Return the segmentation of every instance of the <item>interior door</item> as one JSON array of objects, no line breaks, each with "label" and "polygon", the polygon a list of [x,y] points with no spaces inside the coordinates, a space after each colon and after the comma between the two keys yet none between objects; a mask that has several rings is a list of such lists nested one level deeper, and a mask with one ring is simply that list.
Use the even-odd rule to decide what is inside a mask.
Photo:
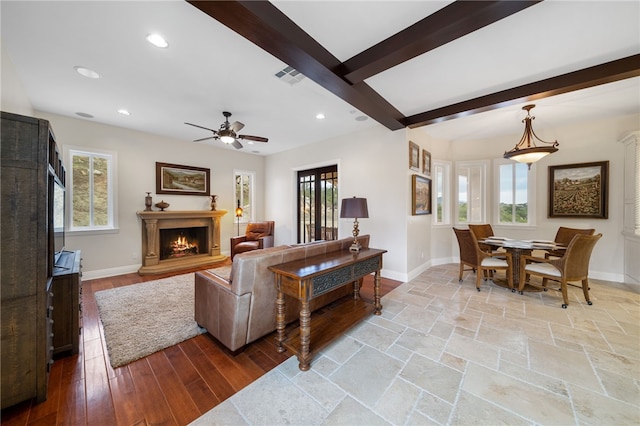
[{"label": "interior door", "polygon": [[338,179],[337,164],[320,168],[301,171],[298,172],[298,243],[322,240],[337,240],[338,214]]}]

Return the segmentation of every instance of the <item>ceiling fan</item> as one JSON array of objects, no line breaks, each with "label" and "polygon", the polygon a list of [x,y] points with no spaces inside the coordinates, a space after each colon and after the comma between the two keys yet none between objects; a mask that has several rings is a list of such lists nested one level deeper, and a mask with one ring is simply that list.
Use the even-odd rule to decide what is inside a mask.
[{"label": "ceiling fan", "polygon": [[268,138],[258,136],[242,135],[236,134],[244,127],[243,123],[236,121],[230,124],[228,119],[232,114],[224,110],[223,114],[225,117],[225,122],[221,124],[219,131],[202,126],[186,122],[185,124],[207,130],[213,132],[213,136],[194,140],[194,143],[211,139],[220,139],[223,143],[230,144],[237,149],[243,148],[243,146],[238,139],[259,142],[268,142]]}]

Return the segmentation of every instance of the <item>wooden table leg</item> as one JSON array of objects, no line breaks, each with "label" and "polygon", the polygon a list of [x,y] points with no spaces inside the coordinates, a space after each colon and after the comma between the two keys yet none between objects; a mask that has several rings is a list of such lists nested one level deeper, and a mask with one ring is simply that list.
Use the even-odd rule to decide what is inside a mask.
[{"label": "wooden table leg", "polygon": [[381,315],[382,307],[380,299],[380,270],[377,270],[374,275],[374,305],[375,309],[374,311],[374,315]]},{"label": "wooden table leg", "polygon": [[277,331],[276,342],[277,350],[280,354],[286,350],[283,346],[283,343],[286,337],[285,332],[285,315],[286,309],[284,295],[282,291],[280,290],[280,286],[278,285],[277,295],[276,302],[276,313]]},{"label": "wooden table leg", "polygon": [[300,321],[300,351],[298,355],[299,365],[299,369],[303,371],[309,370],[311,361],[310,350],[310,337],[311,332],[310,323],[310,316],[309,301],[301,301]]}]

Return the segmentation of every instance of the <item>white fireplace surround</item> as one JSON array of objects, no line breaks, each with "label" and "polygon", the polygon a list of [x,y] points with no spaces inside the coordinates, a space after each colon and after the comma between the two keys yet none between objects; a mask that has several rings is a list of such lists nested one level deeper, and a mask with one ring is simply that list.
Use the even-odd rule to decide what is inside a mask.
[{"label": "white fireplace surround", "polygon": [[[221,255],[220,238],[220,219],[228,212],[224,210],[216,210],[214,211],[140,211],[136,213],[142,220],[142,265],[138,271],[140,275],[156,274],[177,271],[221,262],[226,260],[227,256]],[[207,227],[208,250],[204,253],[178,258],[160,259],[160,229],[190,228],[191,227]]]}]

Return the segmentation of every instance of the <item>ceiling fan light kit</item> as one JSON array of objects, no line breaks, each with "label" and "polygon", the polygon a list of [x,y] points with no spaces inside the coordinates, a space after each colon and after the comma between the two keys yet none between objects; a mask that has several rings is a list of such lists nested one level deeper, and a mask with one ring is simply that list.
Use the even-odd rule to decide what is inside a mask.
[{"label": "ceiling fan light kit", "polygon": [[243,123],[236,121],[230,124],[228,118],[233,114],[224,110],[223,114],[225,118],[225,122],[221,124],[219,130],[216,130],[206,127],[186,122],[185,124],[211,131],[214,135],[212,136],[194,140],[194,142],[199,142],[211,139],[218,139],[226,144],[230,144],[237,149],[244,148],[238,139],[247,140],[251,144],[254,142],[268,142],[268,138],[258,136],[242,135],[236,134],[244,127]]},{"label": "ceiling fan light kit", "polygon": [[[559,144],[557,140],[552,142],[547,142],[540,139],[533,130],[532,120],[536,118],[530,115],[530,110],[534,108],[534,103],[523,107],[522,109],[527,111],[527,116],[522,120],[525,124],[525,128],[523,136],[513,149],[504,153],[504,158],[527,164],[529,169],[532,163],[536,162],[544,157],[557,151]],[[537,146],[535,142],[535,138],[541,143],[550,145],[552,146]]]}]

